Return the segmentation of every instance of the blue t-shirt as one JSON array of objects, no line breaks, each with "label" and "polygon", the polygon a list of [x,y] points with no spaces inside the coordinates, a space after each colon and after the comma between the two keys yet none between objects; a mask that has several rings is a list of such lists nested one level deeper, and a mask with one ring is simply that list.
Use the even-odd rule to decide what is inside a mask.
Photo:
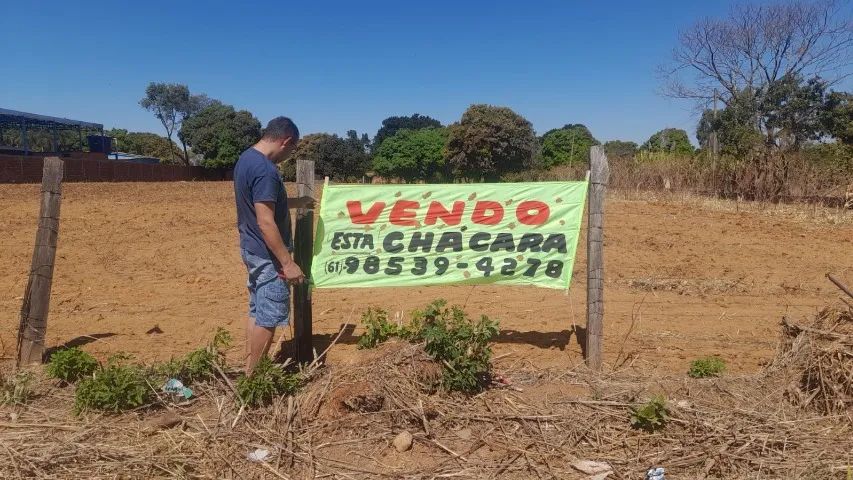
[{"label": "blue t-shirt", "polygon": [[265,243],[258,224],[254,204],[258,202],[275,202],[274,218],[286,247],[292,251],[291,219],[287,203],[287,195],[280,175],[276,165],[256,149],[250,148],[241,154],[234,168],[233,175],[237,215],[237,221],[241,248],[257,256],[277,262]]}]

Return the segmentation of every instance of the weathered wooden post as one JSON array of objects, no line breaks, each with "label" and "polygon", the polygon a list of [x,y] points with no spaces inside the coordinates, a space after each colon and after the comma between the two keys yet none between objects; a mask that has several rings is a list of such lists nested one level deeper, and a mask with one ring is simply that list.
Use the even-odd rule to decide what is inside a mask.
[{"label": "weathered wooden post", "polygon": [[601,146],[592,146],[590,153],[590,177],[588,211],[587,302],[586,361],[588,366],[594,370],[601,370],[602,360],[603,314],[604,310],[603,297],[604,280],[603,247],[603,230],[605,194],[610,172],[606,156]]},{"label": "weathered wooden post", "polygon": [[42,362],[49,307],[55,256],[58,235],[61,197],[61,186],[63,174],[63,161],[56,157],[48,157],[44,159],[39,220],[28,283],[25,292],[21,310],[17,344],[18,352],[17,365],[21,365]]},{"label": "weathered wooden post", "polygon": [[[313,208],[298,208],[296,214],[294,246],[295,250],[294,259],[306,276],[306,281],[301,285],[294,286],[294,341],[297,363],[307,363],[313,361],[312,322],[312,304],[311,291],[309,279],[313,254]],[[296,171],[297,197],[314,197],[315,166],[313,161],[305,160],[297,160]]]}]

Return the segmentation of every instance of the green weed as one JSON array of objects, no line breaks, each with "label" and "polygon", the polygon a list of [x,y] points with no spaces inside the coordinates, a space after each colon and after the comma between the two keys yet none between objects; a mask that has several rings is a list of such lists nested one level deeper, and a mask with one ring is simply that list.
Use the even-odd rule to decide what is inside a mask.
[{"label": "green weed", "polygon": [[646,403],[638,407],[630,407],[630,423],[633,428],[653,432],[663,428],[666,424],[669,418],[669,413],[666,407],[666,401],[664,397],[660,396],[655,396]]},{"label": "green weed", "polygon": [[118,355],[112,357],[90,377],[82,380],[78,385],[75,395],[75,412],[79,413],[89,410],[101,410],[113,412],[118,412],[139,407],[149,403],[152,391],[148,383],[144,369],[139,365],[127,363],[129,357],[125,355]]},{"label": "green weed", "polygon": [[716,377],[721,375],[725,371],[726,365],[724,360],[718,357],[704,357],[695,360],[691,363],[688,375],[693,378],[699,378]]},{"label": "green weed", "polygon": [[199,381],[215,378],[217,365],[224,365],[225,361],[224,353],[231,344],[231,335],[225,330],[219,327],[213,339],[207,346],[197,349],[178,359],[173,359],[165,363],[155,364],[152,368],[154,376],[158,377],[158,381],[170,378],[176,378],[186,385]]},{"label": "green weed", "polygon": [[0,405],[11,404],[25,404],[30,398],[32,394],[31,388],[32,376],[30,372],[21,371],[13,375],[9,374],[0,373]]},{"label": "green weed", "polygon": [[360,337],[357,345],[358,349],[373,348],[395,336],[399,335],[399,328],[388,321],[388,315],[386,311],[378,308],[369,307],[367,311],[362,315],[361,321],[365,329],[365,333]]},{"label": "green weed", "polygon": [[301,385],[301,378],[298,374],[285,372],[281,367],[275,364],[269,358],[265,357],[259,361],[251,375],[240,378],[237,385],[237,392],[240,399],[249,406],[256,407],[269,404],[275,397],[285,395],[293,395]]},{"label": "green weed", "polygon": [[75,383],[81,379],[90,376],[96,371],[99,366],[99,362],[91,355],[75,347],[60,350],[52,354],[46,369],[47,373],[51,378],[55,378],[67,383]]}]

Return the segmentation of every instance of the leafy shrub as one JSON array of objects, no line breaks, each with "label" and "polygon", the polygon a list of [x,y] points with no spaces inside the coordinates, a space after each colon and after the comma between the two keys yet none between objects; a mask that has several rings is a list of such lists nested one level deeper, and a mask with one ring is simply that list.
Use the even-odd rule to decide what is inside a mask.
[{"label": "leafy shrub", "polygon": [[357,345],[359,349],[369,348],[373,348],[393,337],[399,335],[399,329],[396,325],[389,323],[387,311],[381,309],[370,307],[362,316],[361,321],[365,329],[365,333],[360,337]]},{"label": "leafy shrub", "polygon": [[75,347],[60,350],[51,355],[49,362],[46,369],[49,376],[58,379],[67,383],[74,383],[85,377],[92,375],[98,368],[99,362],[91,355]]},{"label": "leafy shrub", "polygon": [[705,357],[694,360],[691,364],[687,375],[693,378],[699,378],[716,377],[723,373],[726,367],[725,361],[718,357]]},{"label": "leafy shrub", "polygon": [[215,378],[216,370],[216,365],[221,365],[225,363],[224,351],[231,345],[231,334],[219,327],[212,341],[205,347],[192,351],[182,358],[171,360],[165,363],[154,365],[153,370],[155,376],[169,378],[176,378],[186,385],[199,381]]},{"label": "leafy shrub", "polygon": [[438,299],[432,302],[422,309],[413,311],[410,323],[401,327],[387,323],[387,313],[382,310],[369,309],[361,320],[365,324],[366,332],[359,340],[359,347],[370,348],[396,335],[411,342],[424,342],[424,349],[435,361],[442,365],[442,386],[447,390],[467,392],[474,392],[481,388],[490,369],[491,349],[489,342],[498,332],[498,324],[484,315],[477,321],[472,321],[461,308],[454,306],[447,308],[445,300]]},{"label": "leafy shrub", "polygon": [[491,349],[489,342],[498,332],[498,324],[484,315],[477,321],[473,321],[461,308],[454,306],[444,309],[444,301],[435,302],[428,307],[430,315],[424,317],[424,323],[418,334],[425,342],[425,351],[444,366],[442,381],[443,387],[451,391],[473,392],[480,389],[490,369]]},{"label": "leafy shrub", "polygon": [[653,432],[663,428],[666,424],[669,417],[669,413],[666,407],[666,401],[664,397],[660,396],[655,396],[646,403],[638,407],[630,407],[630,423],[633,428]]},{"label": "leafy shrub", "polygon": [[22,371],[13,375],[9,374],[0,373],[0,405],[11,404],[23,404],[27,402],[32,394],[30,387],[32,381],[32,377],[31,373]]},{"label": "leafy shrub", "polygon": [[239,397],[245,404],[255,407],[267,405],[277,396],[294,394],[302,383],[299,374],[285,372],[281,367],[273,363],[267,356],[259,361],[251,375],[240,378],[237,385],[237,392]]},{"label": "leafy shrub", "polygon": [[441,317],[447,302],[443,299],[436,299],[429,303],[422,309],[416,309],[411,314],[411,319],[408,325],[404,325],[400,330],[400,336],[403,338],[413,342],[424,341],[424,332],[427,326],[436,322],[437,319]]},{"label": "leafy shrub", "polygon": [[151,394],[151,388],[147,381],[144,369],[139,365],[125,363],[130,358],[121,354],[110,358],[105,365],[96,370],[92,377],[84,379],[78,384],[75,396],[75,411],[78,413],[89,410],[101,410],[115,412],[137,408],[149,402]]}]

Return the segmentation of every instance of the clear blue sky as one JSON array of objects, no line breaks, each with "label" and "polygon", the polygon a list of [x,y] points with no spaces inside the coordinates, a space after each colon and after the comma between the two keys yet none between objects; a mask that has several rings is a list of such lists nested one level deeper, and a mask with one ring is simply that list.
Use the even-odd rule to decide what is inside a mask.
[{"label": "clear blue sky", "polygon": [[530,120],[539,134],[567,123],[585,123],[599,140],[622,139],[641,142],[663,127],[685,128],[693,139],[696,116],[691,103],[661,97],[655,68],[668,59],[678,32],[704,16],[724,15],[730,2],[546,1],[475,1],[221,2],[178,2],[172,1],[88,2],[11,0],[4,3],[0,17],[0,44],[5,46],[0,66],[0,107],[102,123],[131,130],[162,132],[159,122],[137,104],[150,81],[186,83],[194,93],[203,93],[253,113],[264,123],[280,113],[294,118],[303,133],[323,131],[342,134],[349,128],[374,135],[384,117],[419,112],[451,124],[472,102],[509,106]]}]

